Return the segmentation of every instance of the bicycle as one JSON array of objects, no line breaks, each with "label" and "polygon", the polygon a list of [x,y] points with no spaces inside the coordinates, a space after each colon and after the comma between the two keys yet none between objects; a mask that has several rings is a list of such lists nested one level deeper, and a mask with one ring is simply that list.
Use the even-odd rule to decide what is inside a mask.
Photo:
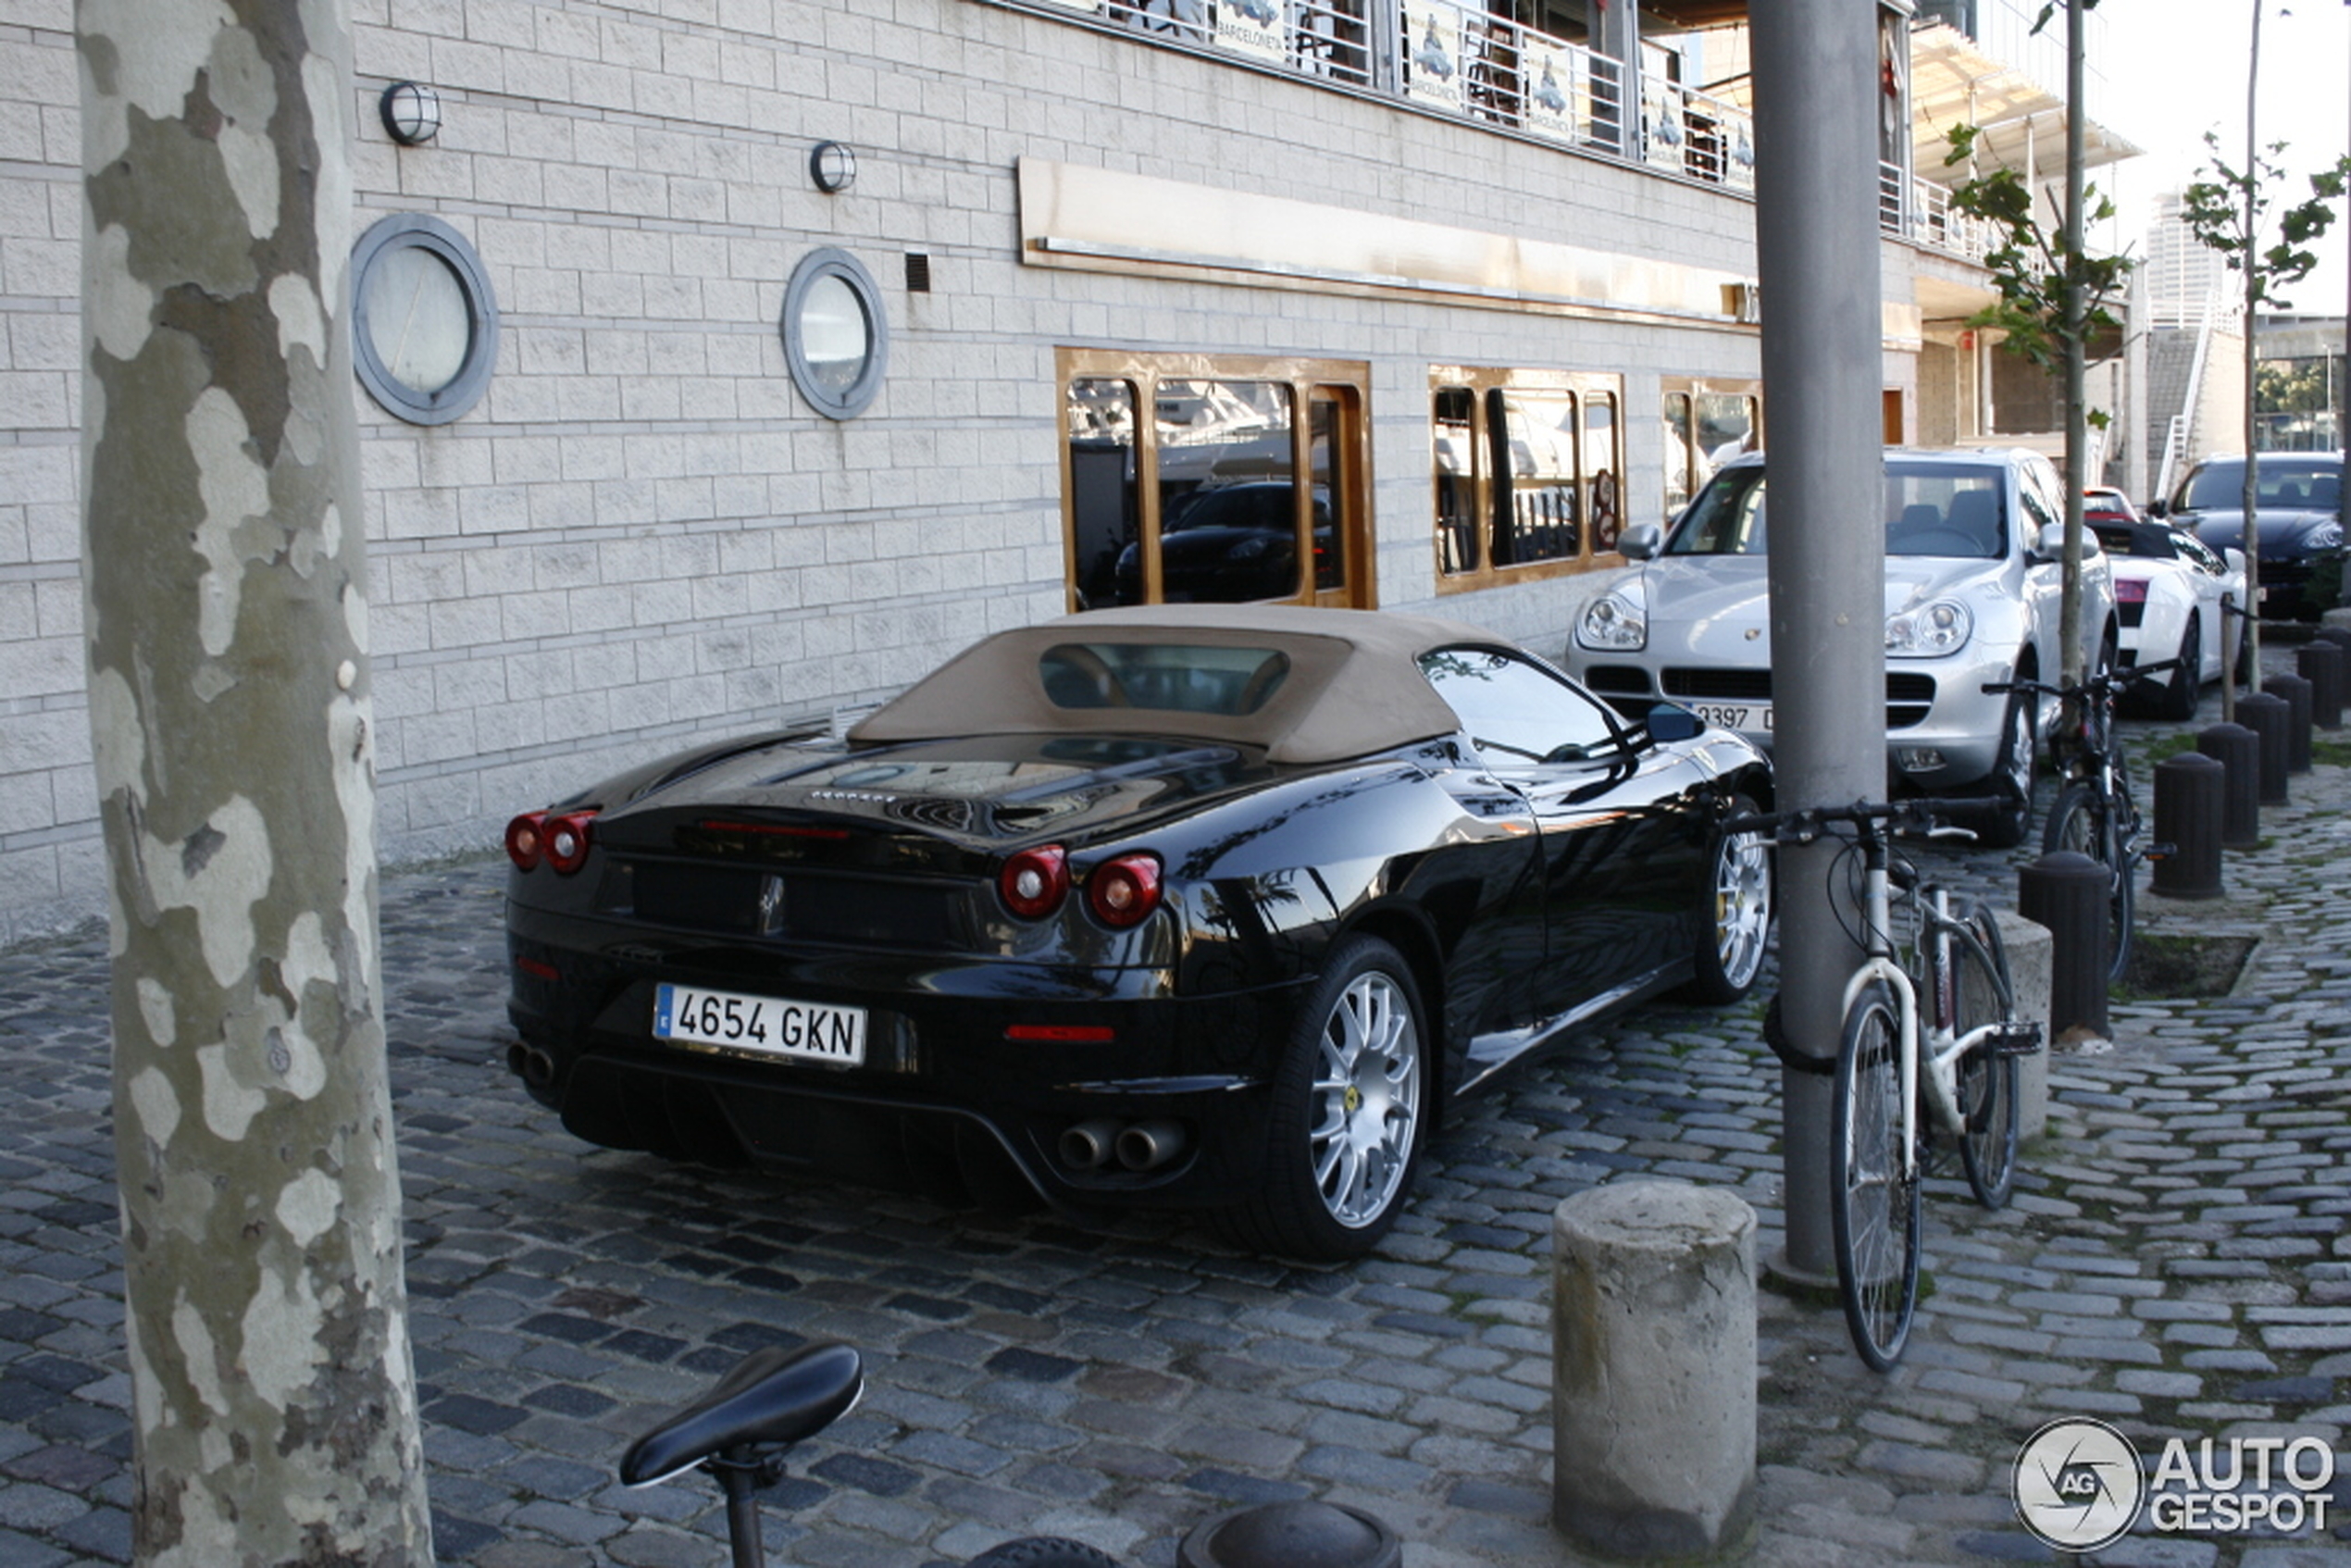
[{"label": "bicycle", "polygon": [[2109,984],[2120,980],[2127,967],[2134,937],[2135,885],[2138,864],[2168,854],[2171,847],[2145,842],[2143,820],[2132,793],[2124,756],[2113,735],[2117,699],[2134,686],[2168,670],[2185,667],[2179,658],[2158,663],[2100,671],[2070,687],[2023,679],[1984,685],[1986,694],[2021,691],[2056,698],[2079,718],[2051,740],[2060,782],[2045,827],[2043,852],[2069,851],[2086,854],[2106,867],[2109,877],[2107,978]]},{"label": "bicycle", "polygon": [[1828,877],[1860,875],[1853,893],[1861,928],[1847,930],[1865,954],[1846,986],[1831,1113],[1829,1198],[1841,1305],[1855,1349],[1874,1371],[1889,1371],[1904,1351],[1917,1300],[1923,1179],[1934,1133],[1957,1139],[1969,1188],[1984,1206],[1997,1210],[2010,1196],[2019,1137],[2016,1059],[2040,1049],[2040,1026],[2017,1017],[2014,989],[1998,927],[1989,912],[1922,877],[1890,849],[1896,830],[1909,826],[1933,836],[1974,836],[1962,828],[1934,826],[1935,817],[1981,819],[1996,803],[1924,799],[1731,817],[1725,832],[1772,833],[1780,845],[1810,843],[1835,824],[1851,825],[1856,836],[1831,863]]},{"label": "bicycle", "polygon": [[[862,1358],[852,1347],[829,1341],[755,1350],[721,1376],[702,1397],[667,1415],[631,1443],[619,1466],[620,1480],[630,1487],[653,1487],[697,1467],[714,1474],[725,1493],[732,1568],[765,1568],[756,1492],[782,1479],[786,1450],[818,1433],[855,1406],[865,1388]],[[1027,1537],[1001,1545],[970,1560],[965,1568],[1120,1568],[1115,1559],[1089,1546],[1062,1537]]]}]

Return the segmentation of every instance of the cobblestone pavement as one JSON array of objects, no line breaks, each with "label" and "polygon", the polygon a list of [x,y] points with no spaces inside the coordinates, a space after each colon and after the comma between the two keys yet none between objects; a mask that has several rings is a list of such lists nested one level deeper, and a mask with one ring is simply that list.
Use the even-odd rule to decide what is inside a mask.
[{"label": "cobblestone pavement", "polygon": [[[688,1170],[578,1145],[505,1075],[499,865],[484,860],[388,876],[382,907],[417,1350],[440,1561],[491,1568],[721,1563],[723,1518],[701,1480],[625,1492],[612,1471],[629,1434],[752,1348],[787,1335],[843,1337],[868,1353],[869,1395],[767,1495],[770,1545],[782,1562],[856,1568],[954,1562],[1021,1531],[1070,1534],[1148,1568],[1168,1568],[1185,1528],[1237,1503],[1308,1495],[1365,1506],[1402,1532],[1413,1568],[1575,1562],[1549,1524],[1549,1218],[1560,1198],[1594,1183],[1658,1175],[1732,1187],[1759,1212],[1764,1257],[1780,1245],[1779,1071],[1758,1041],[1762,1002],[1723,1011],[1658,1006],[1593,1036],[1443,1132],[1417,1201],[1376,1259],[1348,1269],[1300,1269],[1232,1254],[1188,1225],[1147,1221],[1099,1237],[1037,1216],[960,1212],[820,1182]],[[1829,1565],[2052,1560],[2015,1522],[2007,1489],[2019,1442],[2048,1419],[2097,1414],[2141,1439],[2314,1435],[2342,1451],[2351,1397],[2351,961],[2339,921],[2351,844],[2351,769],[2324,762],[2263,815],[2263,847],[2227,857],[2228,902],[2149,911],[2158,928],[2258,931],[2261,943],[2233,995],[2117,1002],[2112,1051],[2053,1063],[2051,1123],[2005,1213],[1981,1212],[1949,1181],[1929,1200],[1926,1298],[1905,1364],[1882,1378],[1858,1363],[1834,1305],[1766,1283],[1760,1293],[1760,1520],[1748,1563]],[[93,932],[0,955],[0,1568],[119,1562],[128,1558],[129,1439],[109,1127],[104,937]],[[2287,1538],[2137,1534],[2094,1560],[2121,1568],[2289,1568],[2351,1562],[2351,1485],[2336,1480],[2329,1528]],[[2016,859],[1944,865],[2013,898]]]}]

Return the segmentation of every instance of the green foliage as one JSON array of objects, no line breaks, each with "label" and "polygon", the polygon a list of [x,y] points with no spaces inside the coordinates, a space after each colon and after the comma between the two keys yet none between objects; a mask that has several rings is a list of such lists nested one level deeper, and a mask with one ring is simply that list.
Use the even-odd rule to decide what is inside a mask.
[{"label": "green foliage", "polygon": [[[1965,180],[1951,192],[1952,207],[1986,222],[1996,237],[1983,260],[2001,297],[1970,320],[1972,326],[2000,329],[2007,334],[2005,345],[2046,372],[2061,367],[2070,345],[2084,346],[2121,325],[2111,308],[2136,262],[2127,255],[2097,255],[2067,250],[2061,232],[2052,235],[2036,219],[2034,192],[2015,170],[2000,169]],[[1971,159],[1980,130],[1960,124],[1948,130],[1947,167]],[[2085,225],[2112,218],[2113,205],[2092,186],[2084,192]],[[2083,306],[2078,323],[2068,322],[2069,294],[2078,287]],[[2102,411],[2091,417],[2102,429],[2108,421]]]},{"label": "green foliage", "polygon": [[2212,150],[2207,178],[2191,185],[2183,195],[2183,218],[2201,243],[2220,254],[2230,269],[2248,276],[2248,298],[2256,310],[2266,303],[2283,309],[2289,303],[2281,292],[2307,276],[2319,260],[2309,245],[2331,228],[2351,176],[2351,154],[2308,177],[2312,195],[2278,217],[2273,243],[2262,243],[2272,202],[2269,193],[2286,174],[2277,160],[2287,145],[2281,141],[2253,155],[2245,169],[2233,167],[2221,156],[2217,133],[2208,131],[2204,140]]},{"label": "green foliage", "polygon": [[2331,407],[2328,356],[2262,362],[2257,369],[2256,413],[2294,414],[2323,412]]}]

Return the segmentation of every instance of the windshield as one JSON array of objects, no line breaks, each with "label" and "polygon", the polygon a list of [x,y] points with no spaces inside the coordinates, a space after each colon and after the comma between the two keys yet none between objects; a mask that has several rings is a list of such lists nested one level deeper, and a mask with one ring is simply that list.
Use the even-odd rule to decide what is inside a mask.
[{"label": "windshield", "polygon": [[[1890,462],[1883,487],[1886,554],[1959,558],[1997,558],[2006,553],[2007,531],[2002,467],[1991,465],[1937,462]],[[1768,553],[1764,472],[1760,467],[1728,468],[1711,479],[1677,525],[1664,550],[1667,554],[1760,556]]]},{"label": "windshield", "polygon": [[[2338,504],[2342,461],[2336,457],[2263,456],[2258,462],[2257,506],[2333,510]],[[2210,461],[2197,467],[2183,484],[2173,509],[2242,510],[2245,464],[2242,459]]]}]

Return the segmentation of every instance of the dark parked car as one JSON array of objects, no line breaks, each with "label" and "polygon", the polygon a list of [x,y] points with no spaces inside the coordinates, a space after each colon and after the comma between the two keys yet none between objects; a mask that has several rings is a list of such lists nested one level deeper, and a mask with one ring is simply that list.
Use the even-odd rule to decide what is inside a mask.
[{"label": "dark parked car", "polygon": [[1628,721],[1543,663],[1486,632],[1437,620],[1292,606],[1156,606],[1085,614],[988,638],[852,728],[844,742],[781,733],[702,748],[616,777],[508,827],[513,1070],[584,1139],[678,1158],[793,1166],[885,1185],[981,1186],[1013,1169],[1044,1199],[1081,1217],[1135,1204],[1205,1209],[1246,1246],[1331,1259],[1366,1251],[1392,1223],[1432,1125],[1449,1104],[1588,1023],[1676,986],[1717,1001],[1743,995],[1760,967],[1773,903],[1765,850],[1718,827],[1741,803],[1769,803],[1769,765],[1757,749],[1669,703]]},{"label": "dark parked car", "polygon": [[[1161,525],[1162,594],[1165,602],[1242,603],[1294,598],[1301,591],[1293,484],[1283,479],[1203,487],[1177,497],[1167,507]],[[1326,493],[1318,488],[1312,497],[1312,535],[1317,588],[1336,587],[1337,578],[1328,558],[1332,524]],[[1129,542],[1117,557],[1115,578],[1120,603],[1139,603],[1145,597],[1139,546]]]},{"label": "dark parked car", "polygon": [[[2322,560],[2338,573],[2344,543],[2341,514],[2342,453],[2271,453],[2259,455],[2257,473],[2258,593],[2260,613],[2264,617],[2313,619],[2341,596],[2334,579],[2313,586],[2313,573]],[[2215,551],[2244,547],[2245,457],[2210,457],[2190,469],[2169,499],[2150,509],[2191,532]]]}]

